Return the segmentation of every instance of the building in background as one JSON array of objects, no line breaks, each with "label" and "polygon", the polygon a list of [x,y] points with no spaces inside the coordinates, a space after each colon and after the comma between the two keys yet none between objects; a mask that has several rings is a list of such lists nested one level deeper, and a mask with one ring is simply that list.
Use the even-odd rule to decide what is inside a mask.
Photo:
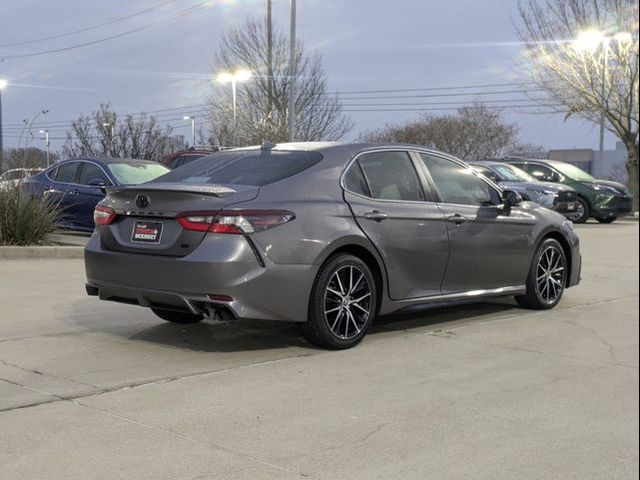
[{"label": "building in background", "polygon": [[599,151],[590,149],[564,149],[550,150],[548,156],[549,159],[557,160],[570,163],[590,173],[596,177],[604,179],[608,179],[626,183],[628,178],[626,168],[627,153],[626,148],[622,142],[617,142],[615,150],[605,150],[603,162],[599,166]]}]

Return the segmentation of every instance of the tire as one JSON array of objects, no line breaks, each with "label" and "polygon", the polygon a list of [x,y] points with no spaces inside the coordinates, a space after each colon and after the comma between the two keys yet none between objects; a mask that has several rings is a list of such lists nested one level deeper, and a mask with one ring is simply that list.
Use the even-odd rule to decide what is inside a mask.
[{"label": "tire", "polygon": [[576,212],[568,214],[565,216],[574,223],[578,224],[584,223],[589,219],[590,215],[590,208],[588,203],[583,197],[578,197],[577,201],[577,205]]},{"label": "tire", "polygon": [[338,254],[329,258],[321,268],[314,282],[310,298],[307,322],[301,324],[302,331],[309,343],[325,348],[334,349],[346,349],[357,345],[365,336],[377,313],[377,293],[374,278],[368,266],[356,256],[345,254]]},{"label": "tire", "polygon": [[604,224],[609,224],[614,222],[617,218],[617,216],[613,215],[615,216],[603,217],[595,217],[598,222]]},{"label": "tire", "polygon": [[161,309],[155,308],[151,308],[151,309],[155,315],[164,320],[172,323],[181,324],[194,324],[200,322],[203,318],[203,316],[185,312],[181,312],[170,310]]},{"label": "tire", "polygon": [[514,298],[520,306],[524,308],[539,310],[550,309],[556,306],[562,297],[566,284],[568,267],[565,253],[560,243],[556,239],[548,238],[539,245],[534,255],[526,283],[526,294]]}]

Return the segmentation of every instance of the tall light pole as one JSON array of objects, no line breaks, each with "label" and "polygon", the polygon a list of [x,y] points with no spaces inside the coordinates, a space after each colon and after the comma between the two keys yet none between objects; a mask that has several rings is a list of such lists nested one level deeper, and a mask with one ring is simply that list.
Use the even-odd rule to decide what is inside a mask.
[{"label": "tall light pole", "polygon": [[192,138],[192,142],[191,147],[195,148],[196,138],[195,121],[195,117],[193,116],[185,116],[184,115],[183,120],[190,120],[191,122]]},{"label": "tall light pole", "polygon": [[115,124],[105,122],[105,123],[102,124],[103,127],[110,127],[110,134],[112,141],[115,137]]},{"label": "tall light pole", "polygon": [[589,30],[580,33],[574,42],[574,46],[579,50],[585,50],[593,52],[601,45],[603,50],[602,57],[600,95],[602,104],[600,113],[599,132],[599,148],[598,163],[592,172],[595,176],[602,175],[604,160],[604,148],[605,118],[606,87],[608,70],[609,54],[609,45],[610,41],[614,40],[620,43],[631,40],[631,34],[627,32],[620,32],[612,36],[607,36],[602,32],[595,30]]},{"label": "tall light pole", "polygon": [[50,164],[50,149],[49,134],[48,129],[44,129],[46,130],[40,130],[39,133],[44,134],[44,138],[46,150],[46,156],[47,168]]},{"label": "tall light pole", "polygon": [[233,72],[223,72],[217,75],[217,81],[220,83],[231,83],[232,89],[233,126],[234,134],[235,139],[235,132],[237,125],[237,83],[240,82],[249,80],[252,75],[251,71],[243,69],[240,69]]},{"label": "tall light pole", "polygon": [[7,86],[8,82],[4,79],[0,78],[0,173],[2,173],[3,165],[4,153],[3,148],[3,137],[2,116],[2,90]]},{"label": "tall light pole", "polygon": [[290,91],[288,111],[289,129],[289,142],[293,142],[295,133],[295,119],[296,115],[295,108],[296,86],[296,0],[291,0],[290,36],[289,69],[289,75]]}]

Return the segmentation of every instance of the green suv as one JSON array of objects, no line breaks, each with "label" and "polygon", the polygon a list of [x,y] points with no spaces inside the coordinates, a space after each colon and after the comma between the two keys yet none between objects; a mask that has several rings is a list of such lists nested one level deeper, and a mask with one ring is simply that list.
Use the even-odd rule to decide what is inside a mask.
[{"label": "green suv", "polygon": [[602,223],[611,223],[619,216],[631,212],[633,195],[625,185],[617,182],[597,179],[574,165],[568,163],[552,160],[528,159],[508,159],[508,163],[524,170],[540,181],[560,183],[572,187],[578,194],[576,212],[566,216],[575,223],[584,223],[591,217]]}]

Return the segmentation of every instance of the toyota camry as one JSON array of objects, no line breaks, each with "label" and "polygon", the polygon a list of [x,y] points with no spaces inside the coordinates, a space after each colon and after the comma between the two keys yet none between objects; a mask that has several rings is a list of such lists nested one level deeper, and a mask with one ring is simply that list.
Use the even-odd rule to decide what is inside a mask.
[{"label": "toyota camry", "polygon": [[87,293],[103,299],[148,307],[162,320],[183,324],[199,322],[204,318],[281,320],[300,323],[303,333],[311,343],[328,348],[348,348],[360,342],[377,316],[434,304],[512,296],[523,308],[548,309],[558,304],[565,289],[579,283],[581,264],[578,238],[571,223],[561,215],[501,188],[453,156],[411,145],[308,143],[274,145],[266,142],[261,146],[219,152],[199,159],[143,185],[108,188],[106,197],[95,207],[95,229],[85,250]]}]

